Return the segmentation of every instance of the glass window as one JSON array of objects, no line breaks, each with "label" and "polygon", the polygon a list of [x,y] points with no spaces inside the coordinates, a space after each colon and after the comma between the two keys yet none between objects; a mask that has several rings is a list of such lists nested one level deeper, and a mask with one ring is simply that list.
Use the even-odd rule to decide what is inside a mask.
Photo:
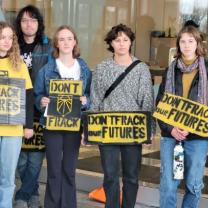
[{"label": "glass window", "polygon": [[[168,63],[167,56],[169,48],[174,47],[175,40],[174,39],[182,25],[188,20],[191,19],[195,21],[207,41],[208,41],[208,0],[123,0],[69,0],[10,0],[0,0],[0,20],[5,20],[13,24],[13,22],[19,9],[28,4],[32,4],[38,7],[41,11],[44,17],[46,29],[45,33],[51,37],[58,26],[65,24],[70,25],[74,28],[78,35],[82,55],[89,64],[91,68],[94,68],[97,63],[104,58],[109,55],[106,50],[106,46],[103,40],[106,32],[114,25],[121,22],[130,26],[136,33],[135,49],[132,51],[141,59],[149,63],[153,57],[155,64],[160,64],[164,66]],[[153,34],[156,36],[152,40]]]}]

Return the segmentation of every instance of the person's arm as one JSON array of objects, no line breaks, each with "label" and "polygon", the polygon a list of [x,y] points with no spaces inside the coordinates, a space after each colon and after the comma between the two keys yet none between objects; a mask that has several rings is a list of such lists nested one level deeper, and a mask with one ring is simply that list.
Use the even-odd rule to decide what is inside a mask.
[{"label": "person's arm", "polygon": [[35,81],[34,88],[35,104],[36,108],[42,113],[44,113],[45,106],[41,104],[41,99],[42,101],[44,97],[47,97],[46,93],[45,84],[45,72],[43,67],[38,73],[38,74]]},{"label": "person's arm", "polygon": [[98,65],[92,75],[92,81],[90,91],[91,103],[90,110],[94,111],[98,111],[100,110],[100,106],[102,103],[104,96],[104,89],[103,84],[104,84],[102,80],[102,72],[100,66]]},{"label": "person's arm", "polygon": [[31,88],[32,89],[27,89],[26,92],[26,120],[24,128],[24,137],[27,139],[31,138],[33,135],[33,122],[34,112],[34,108],[30,106],[33,106],[34,104],[34,100],[33,89]]},{"label": "person's arm", "polygon": [[24,133],[24,137],[27,139],[31,138],[33,135],[33,127],[34,107],[33,109],[34,104],[34,100],[33,89],[31,79],[29,74],[28,69],[25,63],[22,60],[21,65],[21,69],[20,74],[21,72],[21,76],[25,81],[25,94],[26,92],[25,101],[25,118]]},{"label": "person's arm", "polygon": [[33,129],[33,120],[34,112],[34,108],[30,107],[34,105],[34,98],[33,89],[31,88],[32,89],[27,89],[26,92],[26,117],[25,128],[32,129]]},{"label": "person's arm", "polygon": [[[141,106],[140,106],[143,111],[148,111],[152,114],[154,110],[154,97],[152,81],[151,75],[149,69],[147,65],[143,63],[141,63],[142,67],[142,71],[140,80],[140,84],[138,94],[138,99],[141,100]],[[152,117],[151,122],[151,136],[152,138],[155,133],[155,121]]]},{"label": "person's arm", "polygon": [[[162,81],[159,88],[157,97],[156,98],[156,107],[157,105],[162,98],[164,94],[165,90],[166,77],[167,73],[167,68],[164,77],[163,75]],[[173,126],[163,122],[161,120],[157,120],[161,130],[166,132],[170,134],[171,134],[172,131],[174,127]]]},{"label": "person's arm", "polygon": [[90,90],[92,75],[92,73],[88,67],[85,61],[83,59],[82,62],[85,71],[86,87],[84,92],[83,93],[83,97],[82,95],[80,99],[82,103],[82,110],[86,110],[90,108],[91,101],[90,98]]}]

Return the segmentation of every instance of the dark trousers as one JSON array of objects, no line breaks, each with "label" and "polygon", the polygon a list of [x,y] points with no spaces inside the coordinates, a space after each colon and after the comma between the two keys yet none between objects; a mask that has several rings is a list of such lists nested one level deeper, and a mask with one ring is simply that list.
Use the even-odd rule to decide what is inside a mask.
[{"label": "dark trousers", "polygon": [[75,175],[76,165],[78,157],[80,144],[81,136],[80,132],[55,131],[44,130],[44,135],[46,148],[47,170],[48,175],[47,179],[47,183],[45,197],[44,208],[77,208],[76,192]]},{"label": "dark trousers", "polygon": [[[103,186],[105,191],[106,197],[106,203],[105,208],[133,208],[136,202],[136,198],[138,189],[138,182],[139,172],[141,165],[141,157],[142,145],[101,145],[99,146],[101,157],[101,161],[104,173],[104,181]],[[122,190],[123,194],[122,203],[120,206],[120,190],[119,181],[120,157],[121,155],[122,173],[122,178],[123,186]]]}]

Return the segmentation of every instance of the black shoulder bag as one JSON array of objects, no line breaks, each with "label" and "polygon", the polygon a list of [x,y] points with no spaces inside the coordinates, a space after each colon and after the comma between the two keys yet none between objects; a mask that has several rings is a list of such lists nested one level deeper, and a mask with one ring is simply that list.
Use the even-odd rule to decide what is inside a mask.
[{"label": "black shoulder bag", "polygon": [[105,93],[103,100],[107,98],[110,94],[119,84],[126,76],[135,66],[141,62],[140,60],[137,60],[135,61],[127,67],[123,73],[115,80]]}]

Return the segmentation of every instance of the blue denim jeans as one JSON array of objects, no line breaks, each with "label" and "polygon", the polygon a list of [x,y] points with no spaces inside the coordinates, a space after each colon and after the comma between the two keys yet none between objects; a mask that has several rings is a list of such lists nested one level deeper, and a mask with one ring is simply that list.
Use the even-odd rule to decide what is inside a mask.
[{"label": "blue denim jeans", "polygon": [[[142,145],[100,145],[99,147],[101,155],[101,161],[104,173],[104,181],[103,186],[105,191],[106,197],[106,201],[105,208],[134,208],[136,201],[137,194],[138,188],[138,184],[139,172],[141,164],[141,157]],[[123,186],[122,190],[123,194],[121,206],[120,203],[120,196],[119,175],[120,157],[121,155],[122,173],[122,178]]]},{"label": "blue denim jeans", "polygon": [[[197,208],[199,203],[202,187],[203,189],[203,181],[204,169],[207,155],[208,151],[208,140],[186,140],[183,142],[184,152],[184,179],[186,187],[185,194],[183,199],[182,208]],[[176,208],[177,204],[177,189],[181,181],[182,180],[177,180],[173,179],[173,152],[176,142],[176,140],[172,138],[163,137],[161,138],[160,147],[161,168],[160,189],[160,208]]]},{"label": "blue denim jeans", "polygon": [[22,183],[20,189],[16,192],[15,199],[16,200],[22,200],[28,202],[32,195],[39,195],[38,190],[39,185],[38,184],[38,180],[40,172],[42,165],[43,160],[45,155],[45,152],[39,152],[25,151],[21,151],[17,167],[18,172]]},{"label": "blue denim jeans", "polygon": [[4,136],[0,136],[0,208],[12,208],[12,202],[15,186],[15,173],[18,160],[21,148],[22,142],[22,137],[16,137],[12,136],[8,137]]}]

